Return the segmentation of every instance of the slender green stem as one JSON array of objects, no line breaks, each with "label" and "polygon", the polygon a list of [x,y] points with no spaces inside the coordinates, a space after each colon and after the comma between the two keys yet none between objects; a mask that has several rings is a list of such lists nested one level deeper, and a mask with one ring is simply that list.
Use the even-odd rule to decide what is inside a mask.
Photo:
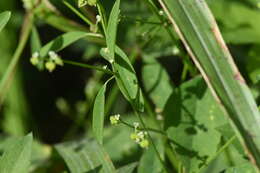
[{"label": "slender green stem", "polygon": [[[159,134],[166,136],[166,134],[164,131],[156,130],[158,129],[149,128],[143,129],[145,128],[139,128],[139,130],[146,130]],[[132,125],[126,122],[121,119],[120,118],[120,122],[125,125],[129,127],[134,129],[135,127]]]},{"label": "slender green stem", "polygon": [[75,8],[69,3],[67,1],[63,1],[64,4],[72,11],[85,22],[90,25],[94,25],[94,23],[92,22],[82,14]]},{"label": "slender green stem", "polygon": [[1,106],[4,101],[5,96],[8,89],[14,76],[18,62],[29,38],[30,32],[32,28],[33,22],[33,18],[34,14],[33,11],[31,11],[27,13],[25,18],[24,21],[23,25],[19,42],[11,61],[10,65],[8,66],[7,70],[4,75],[1,81],[0,86],[0,108],[1,110]]},{"label": "slender green stem", "polygon": [[[145,1],[150,7],[153,12],[163,24],[164,23],[166,22],[163,16],[161,15],[160,15],[159,11],[160,11],[156,5],[154,4],[152,0],[145,0]],[[165,28],[169,35],[172,39],[174,42],[175,44],[176,42],[176,40],[173,34],[170,29],[171,28],[166,27]]]},{"label": "slender green stem", "polygon": [[107,74],[111,75],[115,75],[115,73],[110,70],[100,67],[94,66],[93,65],[85,64],[81,63],[68,60],[64,60],[62,61],[66,64],[68,64],[80,67],[85,68],[96,70],[101,71]]},{"label": "slender green stem", "polygon": [[107,19],[105,14],[104,9],[101,3],[98,1],[97,6],[99,14],[101,18],[101,22],[102,26],[105,36],[108,35],[106,33]]},{"label": "slender green stem", "polygon": [[154,149],[156,154],[164,169],[167,173],[169,172],[165,163],[161,157],[159,151],[158,151],[154,142],[150,134],[148,129],[147,129],[145,124],[141,116],[138,111],[137,112],[134,108],[134,106],[132,106],[134,110],[134,112],[139,119],[139,122],[140,120],[142,127],[143,125],[143,129],[147,132],[147,135]]},{"label": "slender green stem", "polygon": [[219,155],[220,154],[236,139],[236,136],[235,135],[229,139],[215,154],[207,160],[205,164],[196,172],[199,173],[200,173],[205,167],[209,165],[209,163],[216,159]]}]

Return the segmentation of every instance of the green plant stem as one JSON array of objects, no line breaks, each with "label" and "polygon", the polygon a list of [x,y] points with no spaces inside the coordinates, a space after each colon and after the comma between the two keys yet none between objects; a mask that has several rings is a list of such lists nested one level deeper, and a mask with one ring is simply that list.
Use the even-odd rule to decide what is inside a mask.
[{"label": "green plant stem", "polygon": [[11,62],[6,71],[1,81],[0,86],[0,108],[1,110],[1,106],[4,101],[5,96],[11,84],[11,82],[15,74],[16,68],[22,53],[24,49],[29,38],[30,32],[32,28],[33,23],[33,19],[34,15],[33,11],[31,11],[27,13],[22,27],[20,39],[18,45],[12,58]]},{"label": "green plant stem", "polygon": [[[152,0],[145,0],[145,1],[149,6],[152,11],[158,18],[161,22],[161,23],[165,23],[166,21],[165,19],[164,21],[164,16],[163,16],[159,14],[159,10],[157,6],[156,6]],[[171,38],[174,42],[175,44],[176,42],[176,40],[173,34],[170,29],[171,28],[165,27],[166,30]]]},{"label": "green plant stem", "polygon": [[216,159],[219,155],[220,154],[236,139],[236,136],[235,135],[229,139],[215,154],[207,160],[205,164],[196,172],[199,173],[207,166],[208,166],[209,163]]},{"label": "green plant stem", "polygon": [[62,61],[66,64],[68,64],[80,67],[85,68],[96,70],[101,71],[107,74],[111,75],[115,75],[115,73],[110,70],[102,68],[103,67],[99,67],[87,64],[76,62],[68,60],[64,60]]},{"label": "green plant stem", "polygon": [[[156,129],[150,128],[145,128],[147,129],[141,128],[138,129],[141,130],[147,130],[151,132],[152,132],[166,136],[166,133],[162,131]],[[120,122],[125,125],[129,127],[134,129],[135,127],[132,125],[126,122],[121,119],[120,118]]]},{"label": "green plant stem", "polygon": [[[175,169],[178,170],[181,164],[181,163],[175,155],[175,151],[172,148],[168,143],[168,142],[172,143],[173,141],[168,138],[167,133],[163,132],[165,133],[164,137],[166,140],[166,144],[165,142],[166,148],[166,150],[165,151],[168,158],[172,164]],[[157,125],[159,129],[160,127],[160,126],[156,120],[156,115],[152,109],[152,107],[147,98],[146,99],[146,95],[144,95],[145,107],[146,110],[148,114],[152,119],[156,125]]]},{"label": "green plant stem", "polygon": [[[145,124],[140,114],[134,109],[134,112],[139,119],[139,122],[140,120],[142,127],[143,125],[143,129],[147,132],[147,135],[155,151],[157,156],[163,167],[165,171],[165,172],[169,173],[169,172],[165,163],[161,157],[159,151],[158,151],[154,142],[150,134],[148,129],[147,129]],[[133,106],[132,106],[133,108],[135,107]]]},{"label": "green plant stem", "polygon": [[76,9],[70,4],[66,1],[63,1],[64,4],[72,11],[80,18],[85,22],[90,25],[94,25],[94,23],[92,22],[87,18],[83,15]]},{"label": "green plant stem", "polygon": [[101,3],[100,4],[99,0],[97,4],[98,12],[101,18],[101,22],[104,34],[106,35],[104,36],[108,35],[106,33],[107,20],[106,16],[104,12],[104,9]]}]

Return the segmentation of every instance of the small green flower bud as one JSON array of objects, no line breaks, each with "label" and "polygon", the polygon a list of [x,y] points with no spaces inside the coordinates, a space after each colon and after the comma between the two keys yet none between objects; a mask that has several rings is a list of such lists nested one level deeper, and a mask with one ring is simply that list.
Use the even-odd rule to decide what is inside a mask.
[{"label": "small green flower bud", "polygon": [[96,6],[97,2],[97,0],[88,0],[88,4],[91,6]]},{"label": "small green flower bud", "polygon": [[49,61],[45,63],[45,66],[48,71],[51,72],[56,68],[56,64],[52,61]]},{"label": "small green flower bud", "polygon": [[148,148],[149,144],[149,141],[146,139],[143,140],[139,143],[140,147],[144,148]]},{"label": "small green flower bud", "polygon": [[39,62],[39,58],[37,57],[32,57],[30,60],[31,64],[33,65],[37,65]]},{"label": "small green flower bud", "polygon": [[131,139],[136,141],[136,140],[138,137],[139,136],[135,133],[131,133],[130,137]]},{"label": "small green flower bud", "polygon": [[30,59],[31,64],[33,65],[37,65],[39,62],[39,54],[40,53],[37,52],[33,53],[32,57]]},{"label": "small green flower bud", "polygon": [[86,5],[87,5],[87,0],[78,0],[78,7],[80,8]]},{"label": "small green flower bud", "polygon": [[118,124],[120,119],[120,115],[118,113],[117,115],[111,116],[110,117],[110,121],[112,125]]},{"label": "small green flower bud", "polygon": [[50,60],[53,60],[56,65],[58,65],[63,66],[64,64],[62,60],[54,51],[51,51],[48,53],[50,58],[52,59]]}]

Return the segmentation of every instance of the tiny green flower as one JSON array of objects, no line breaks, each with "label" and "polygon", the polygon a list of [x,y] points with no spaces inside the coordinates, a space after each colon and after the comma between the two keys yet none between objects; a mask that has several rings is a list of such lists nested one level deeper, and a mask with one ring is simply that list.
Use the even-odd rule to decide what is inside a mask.
[{"label": "tiny green flower", "polygon": [[111,116],[110,117],[110,121],[112,125],[118,124],[120,119],[120,115],[118,113],[117,115]]},{"label": "tiny green flower", "polygon": [[46,69],[50,72],[51,72],[56,68],[56,64],[52,61],[47,61],[45,64]]},{"label": "tiny green flower", "polygon": [[148,148],[149,144],[149,141],[146,139],[144,139],[139,143],[140,147],[144,148]]},{"label": "tiny green flower", "polygon": [[88,4],[91,6],[96,6],[97,2],[97,0],[88,0]]},{"label": "tiny green flower", "polygon": [[137,131],[140,125],[138,122],[134,122],[133,125],[135,129],[135,131]]},{"label": "tiny green flower", "polygon": [[34,53],[33,53],[32,57],[30,59],[31,64],[36,65],[39,63],[39,54],[40,53],[36,52]]},{"label": "tiny green flower", "polygon": [[86,5],[87,5],[87,0],[78,0],[78,7],[80,8]]},{"label": "tiny green flower", "polygon": [[131,133],[130,137],[131,139],[136,141],[136,140],[138,137],[139,136],[135,133]]},{"label": "tiny green flower", "polygon": [[50,60],[53,60],[56,65],[64,66],[62,65],[64,65],[62,59],[53,51],[51,51],[48,53],[50,58],[52,59]]}]

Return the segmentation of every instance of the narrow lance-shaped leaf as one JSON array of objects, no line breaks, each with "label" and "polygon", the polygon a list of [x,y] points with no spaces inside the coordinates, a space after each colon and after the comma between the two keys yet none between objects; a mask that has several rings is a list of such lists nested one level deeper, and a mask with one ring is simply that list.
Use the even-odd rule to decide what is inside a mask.
[{"label": "narrow lance-shaped leaf", "polygon": [[73,31],[75,32],[69,32],[62,35],[58,37],[51,41],[43,47],[41,48],[40,53],[40,57],[44,57],[47,56],[48,52],[52,50],[53,51],[59,51],[65,48],[75,42],[82,38],[87,37],[101,37],[101,35],[93,33],[90,33],[78,31]]},{"label": "narrow lance-shaped leaf", "polygon": [[11,12],[8,11],[0,13],[0,33],[1,31],[7,23],[9,21],[11,14]]},{"label": "narrow lance-shaped leaf", "polygon": [[31,157],[32,143],[32,136],[31,134],[27,136],[17,140],[14,144],[10,145],[4,153],[2,157],[0,159],[0,172],[3,173],[18,173],[16,172],[23,173],[28,173],[29,171],[30,161]]},{"label": "narrow lance-shaped leaf", "polygon": [[114,77],[112,77],[105,83],[99,91],[97,95],[94,103],[93,112],[93,120],[92,124],[93,132],[98,142],[101,144],[103,143],[103,133],[105,113],[105,95],[107,83]]},{"label": "narrow lance-shaped leaf", "polygon": [[111,11],[108,23],[107,30],[106,41],[109,55],[107,60],[111,62],[113,62],[114,61],[115,53],[116,37],[117,33],[117,29],[119,17],[120,9],[119,11],[120,4],[120,0],[116,0],[116,1]]},{"label": "narrow lance-shaped leaf", "polygon": [[31,39],[31,51],[32,55],[33,53],[38,51],[40,50],[42,46],[38,31],[37,32],[37,28],[35,26],[32,28]]},{"label": "narrow lance-shaped leaf", "polygon": [[243,78],[239,72],[223,40],[213,16],[204,0],[159,0],[163,8],[167,14],[174,27],[192,58],[196,65],[199,69],[215,97],[220,101],[232,121],[233,124],[242,143],[246,144],[252,163],[256,162],[259,168],[260,166],[260,116],[255,102]]}]

